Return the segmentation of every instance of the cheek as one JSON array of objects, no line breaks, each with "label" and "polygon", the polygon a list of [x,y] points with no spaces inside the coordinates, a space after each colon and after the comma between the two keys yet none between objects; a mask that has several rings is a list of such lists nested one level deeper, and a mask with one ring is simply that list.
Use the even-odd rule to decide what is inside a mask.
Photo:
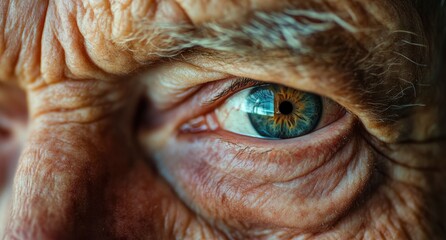
[{"label": "cheek", "polygon": [[331,149],[327,146],[321,145],[322,150],[316,146],[312,151],[307,149],[304,155],[298,147],[259,149],[228,142],[220,137],[209,137],[184,140],[179,138],[170,141],[163,150],[159,151],[157,162],[159,169],[186,203],[202,215],[231,226],[240,227],[240,222],[253,229],[295,228],[299,231],[316,230],[328,225],[340,217],[351,207],[367,186],[372,171],[375,158],[372,151],[358,134],[353,132],[346,141]]}]

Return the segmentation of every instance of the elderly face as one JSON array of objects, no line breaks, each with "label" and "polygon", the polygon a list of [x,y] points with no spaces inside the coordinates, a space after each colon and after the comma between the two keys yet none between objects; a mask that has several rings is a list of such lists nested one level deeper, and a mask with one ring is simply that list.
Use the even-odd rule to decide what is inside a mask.
[{"label": "elderly face", "polygon": [[94,238],[157,239],[416,239],[441,239],[445,237],[446,166],[445,119],[444,50],[442,46],[446,5],[442,1],[386,0],[260,1],[105,1],[25,1],[3,0],[0,5],[0,235],[8,239],[89,239]]}]

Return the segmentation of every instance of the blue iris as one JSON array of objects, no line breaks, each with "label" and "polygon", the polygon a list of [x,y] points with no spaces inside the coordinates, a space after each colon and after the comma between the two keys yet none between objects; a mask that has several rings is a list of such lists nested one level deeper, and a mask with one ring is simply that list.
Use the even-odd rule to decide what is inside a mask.
[{"label": "blue iris", "polygon": [[248,95],[246,104],[247,108],[246,111],[253,127],[259,135],[266,138],[281,139],[295,138],[306,134],[314,130],[320,120],[322,109],[322,102],[320,97],[316,95],[278,85],[270,84],[252,88]]}]

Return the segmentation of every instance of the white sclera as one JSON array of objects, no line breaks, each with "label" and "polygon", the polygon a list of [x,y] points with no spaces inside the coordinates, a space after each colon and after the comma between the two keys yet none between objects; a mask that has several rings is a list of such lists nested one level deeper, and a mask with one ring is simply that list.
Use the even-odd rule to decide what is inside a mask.
[{"label": "white sclera", "polygon": [[228,98],[220,107],[215,110],[215,113],[220,126],[222,128],[227,131],[235,133],[242,135],[254,137],[259,138],[265,138],[257,133],[257,131],[253,127],[249,118],[248,113],[252,113],[253,109],[249,108],[247,100],[250,94],[252,88],[248,88],[241,91]]}]

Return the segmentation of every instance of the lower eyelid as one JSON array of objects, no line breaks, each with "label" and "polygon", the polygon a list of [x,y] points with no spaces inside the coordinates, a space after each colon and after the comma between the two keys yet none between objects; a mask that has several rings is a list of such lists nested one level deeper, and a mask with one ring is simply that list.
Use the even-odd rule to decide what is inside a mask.
[{"label": "lower eyelid", "polygon": [[[216,216],[217,221],[221,217],[225,220],[243,221],[253,225],[267,223],[282,227],[318,227],[343,214],[354,202],[368,183],[373,167],[374,156],[361,139],[356,117],[336,103],[322,96],[326,117],[320,120],[314,131],[296,138],[277,140],[255,138],[241,135],[224,130],[215,121],[214,111],[225,99],[205,105],[214,91],[220,86],[203,88],[188,102],[177,109],[174,116],[179,116],[169,130],[170,135],[155,136],[148,141],[146,147],[156,153],[155,162],[161,173],[187,205],[205,215],[208,210],[212,218],[216,213],[212,210],[224,202],[226,211],[222,216]],[[271,211],[282,212],[281,216],[271,218]],[[166,118],[164,124],[168,125],[167,121],[174,122],[171,118]]]},{"label": "lower eyelid", "polygon": [[[337,121],[324,128],[299,138],[274,141],[266,139],[253,138],[248,136],[243,136],[222,130],[223,131],[195,133],[180,133],[177,137],[179,141],[204,141],[206,138],[209,141],[215,141],[221,144],[225,144],[240,148],[240,150],[244,149],[251,154],[252,160],[257,159],[251,164],[246,162],[241,165],[252,166],[256,165],[255,169],[251,169],[252,173],[257,175],[271,170],[271,157],[276,154],[274,166],[277,166],[275,173],[271,175],[281,176],[282,179],[275,179],[278,181],[294,177],[298,174],[306,174],[310,171],[312,166],[320,161],[324,161],[330,159],[329,155],[335,152],[347,142],[355,131],[356,125],[356,118],[352,115],[347,113]],[[306,166],[300,169],[301,173],[296,173],[295,168],[298,166]],[[293,176],[285,176],[285,172],[293,172]],[[291,167],[294,171],[289,171]],[[277,158],[278,154],[282,157]],[[308,160],[308,163],[303,163]],[[323,165],[323,162],[318,163]]]},{"label": "lower eyelid", "polygon": [[[162,151],[156,162],[165,176],[184,199],[186,203],[203,212],[212,209],[224,199],[228,210],[223,217],[248,222],[266,224],[277,224],[282,227],[317,227],[334,219],[352,206],[369,181],[373,166],[374,157],[361,138],[355,116],[347,113],[337,121],[319,130],[300,138],[274,141],[243,136],[225,131],[197,133],[178,133]],[[271,211],[286,212],[271,219]],[[296,216],[303,219],[297,221]],[[289,203],[294,205],[291,209]],[[315,206],[318,211],[313,211]]]}]

